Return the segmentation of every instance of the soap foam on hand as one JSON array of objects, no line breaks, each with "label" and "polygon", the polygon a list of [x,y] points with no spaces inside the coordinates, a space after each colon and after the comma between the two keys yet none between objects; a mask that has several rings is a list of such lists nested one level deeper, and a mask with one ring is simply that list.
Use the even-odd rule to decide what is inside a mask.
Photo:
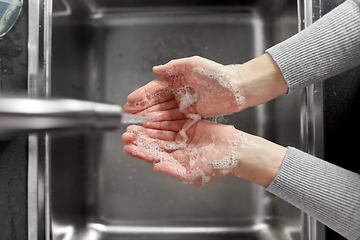
[{"label": "soap foam on hand", "polygon": [[[154,163],[161,163],[168,162],[174,164],[172,168],[172,173],[180,177],[181,179],[191,183],[198,183],[195,185],[204,185],[213,179],[230,173],[237,165],[239,161],[237,151],[239,144],[246,142],[249,138],[248,136],[240,133],[232,134],[227,134],[228,128],[233,128],[235,127],[219,124],[213,131],[214,123],[198,122],[194,120],[189,120],[189,125],[193,126],[194,123],[201,124],[196,127],[202,129],[197,135],[189,136],[181,142],[169,141],[164,141],[157,139],[152,139],[145,135],[138,132],[132,132],[138,136],[134,144],[139,148],[145,150],[145,152],[136,150],[133,155],[143,158],[143,157],[153,159]],[[175,165],[183,167],[187,171],[180,171]],[[220,136],[216,134],[220,132],[224,133]],[[219,127],[224,129],[217,129]]]},{"label": "soap foam on hand", "polygon": [[196,90],[192,88],[185,86],[178,89],[174,92],[174,94],[179,101],[179,108],[181,112],[183,112],[189,107],[197,103],[199,99],[199,96]]},{"label": "soap foam on hand", "polygon": [[[179,73],[177,66],[167,70],[167,77],[162,77],[148,84],[156,84],[151,86],[156,93],[154,94],[150,94],[143,89],[139,94],[143,97],[143,99],[131,105],[138,107],[150,101],[152,105],[158,101],[162,101],[164,97],[172,95],[177,101],[179,105],[179,110],[184,113],[192,106],[196,106],[196,104],[203,101],[211,104],[205,104],[206,108],[211,110],[212,106],[221,103],[217,103],[213,95],[217,96],[224,106],[223,109],[228,109],[237,106],[238,110],[244,105],[245,100],[240,91],[239,88],[232,84],[229,75],[225,74],[228,70],[224,68],[223,73],[218,73],[207,70],[201,67],[194,67],[188,70],[184,73]],[[235,64],[227,66],[231,68],[240,66],[239,64]],[[219,112],[219,108],[217,105],[217,110],[213,109],[217,112]],[[220,109],[221,113],[223,110]]]},{"label": "soap foam on hand", "polygon": [[[169,142],[160,148],[162,142],[157,139],[151,139],[144,135],[138,133],[138,138],[134,143],[137,147],[145,149],[151,159],[157,159],[153,163],[165,162],[169,162],[186,168],[186,172],[182,172],[177,168],[173,169],[174,173],[184,179],[195,182],[200,180],[202,185],[207,183],[218,174],[224,175],[232,171],[238,165],[237,148],[240,143],[248,139],[240,134],[233,139],[229,137],[219,138],[210,130],[205,133],[209,138],[207,143],[201,146],[193,146],[191,136],[187,136],[187,131],[196,124],[203,120],[199,114],[186,114],[189,119],[179,132],[181,141],[175,141]],[[200,94],[190,85],[176,87],[172,86],[158,86],[158,92],[153,95],[145,94],[145,98],[140,102],[136,104],[140,105],[147,101],[162,94],[173,94],[179,104],[180,111],[184,113],[188,108],[195,105],[200,99]],[[224,108],[229,108],[232,101],[235,101],[239,108],[244,104],[244,98],[240,93],[239,89],[228,80],[229,76],[212,72],[196,66],[193,70],[196,74],[202,75],[212,80],[217,81],[220,86],[231,91],[225,97],[234,99],[226,102]],[[221,115],[206,118],[205,120],[218,124],[223,123],[233,125],[234,120],[232,115]],[[178,71],[172,68],[168,73],[173,82],[178,81],[177,83],[181,82],[185,76],[180,74],[172,75]],[[196,80],[205,87],[209,89],[216,90],[213,83],[203,80]],[[182,151],[182,159],[175,159],[173,153]],[[216,145],[221,145],[221,151],[213,152]],[[138,120],[142,122],[150,120],[139,116]],[[140,152],[132,152],[136,156],[140,156]],[[236,67],[239,65],[235,65],[231,67]],[[135,120],[130,118],[132,122]]]},{"label": "soap foam on hand", "polygon": [[[210,129],[203,134],[198,134],[196,138],[204,138],[207,142],[194,140],[194,136],[190,136],[186,135],[186,128],[190,128],[195,124],[207,124],[204,122],[198,122],[195,120],[189,120],[187,126],[178,134],[185,134],[183,141],[179,142],[173,141],[164,141],[157,139],[152,139],[145,135],[140,133],[134,133],[138,136],[134,143],[137,147],[132,154],[141,158],[151,159],[155,164],[158,163],[168,162],[174,164],[174,166],[171,171],[182,179],[188,182],[203,185],[209,182],[214,178],[225,175],[233,170],[238,165],[237,147],[245,138],[239,134],[232,138],[227,135],[219,137]],[[187,171],[179,171],[176,165],[185,168]],[[220,127],[229,128],[226,125],[218,124]],[[208,127],[205,125],[196,127]],[[146,151],[138,151],[139,148]],[[219,152],[217,149],[221,149]]]},{"label": "soap foam on hand", "polygon": [[[229,76],[225,74],[220,74],[207,70],[204,69],[200,67],[196,67],[192,70],[197,73],[206,77],[212,79],[216,81],[223,87],[229,90],[233,95],[237,104],[237,105],[239,109],[243,105],[245,100],[243,96],[241,95],[240,90],[229,81]],[[227,95],[229,96],[223,96],[231,98],[232,96]],[[227,108],[229,107],[225,106],[223,107]]]}]

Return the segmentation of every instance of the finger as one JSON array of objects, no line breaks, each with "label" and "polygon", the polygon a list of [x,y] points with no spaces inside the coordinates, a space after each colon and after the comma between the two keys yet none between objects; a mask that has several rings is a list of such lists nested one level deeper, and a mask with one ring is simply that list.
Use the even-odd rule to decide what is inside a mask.
[{"label": "finger", "polygon": [[[148,129],[140,126],[132,125],[133,126],[129,126],[126,130],[126,133],[131,133],[136,135],[141,134],[148,136],[150,138],[162,140],[167,141],[174,141],[176,137],[176,133],[172,131],[168,131],[158,130]],[[132,140],[131,139],[129,140],[126,138],[130,137],[124,133],[123,136],[125,135],[125,139],[129,141],[125,142],[125,141],[123,142],[127,143]]]},{"label": "finger", "polygon": [[[149,136],[138,133],[136,134],[129,132],[127,132],[123,134],[122,139],[126,144],[133,145],[147,150],[154,153],[157,152],[173,152],[177,150],[181,150],[185,148],[187,146],[182,143],[176,143],[174,140],[176,134],[174,133],[170,135],[165,134],[164,136],[160,136],[161,137],[167,137],[173,139],[169,141],[167,140],[163,140],[149,137]],[[156,134],[156,130],[152,132],[157,136],[159,136],[159,131]]]},{"label": "finger", "polygon": [[177,120],[173,121],[169,121],[153,122],[147,122],[142,124],[143,127],[152,129],[163,130],[172,131],[176,132],[180,131],[187,120]]},{"label": "finger", "polygon": [[138,113],[158,104],[169,101],[169,100],[174,99],[174,97],[173,93],[169,92],[163,92],[156,95],[147,97],[142,100],[138,102],[131,102],[133,103],[128,102],[123,108],[123,111],[127,113],[131,113],[133,114]]},{"label": "finger", "polygon": [[206,60],[200,57],[190,57],[188,58],[183,58],[169,61],[167,64],[153,67],[153,72],[158,75],[161,76],[173,76],[184,73],[190,70],[195,66],[197,66],[200,62]]},{"label": "finger", "polygon": [[135,140],[136,136],[134,133],[129,132],[125,132],[122,136],[122,141],[126,144],[130,144]]},{"label": "finger", "polygon": [[161,76],[173,76],[178,74],[183,73],[189,68],[189,58],[181,58],[183,59],[178,59],[169,61],[169,62],[164,65],[157,66],[153,67],[153,72],[158,75]]},{"label": "finger", "polygon": [[145,115],[145,116],[150,118],[152,122],[169,121],[179,120],[186,119],[186,115],[184,113],[180,112],[180,110],[178,107],[177,109],[173,109],[165,111],[157,112],[150,113]]},{"label": "finger", "polygon": [[210,71],[215,71],[215,73],[217,68],[224,66],[211,60],[207,59],[197,56],[192,56],[194,57],[184,58],[169,61],[167,64],[153,67],[153,72],[158,75],[161,76],[174,76],[192,71],[195,67],[203,67],[209,70]]},{"label": "finger", "polygon": [[157,151],[150,151],[152,150],[142,148],[131,144],[126,144],[123,149],[125,153],[129,155],[140,159],[151,163],[157,163],[161,161],[173,161],[173,159],[169,153]]},{"label": "finger", "polygon": [[152,112],[157,112],[169,110],[174,109],[180,107],[175,99],[171,99],[171,100],[161,103],[158,104],[148,108],[138,113],[140,115],[144,116],[149,113]]},{"label": "finger", "polygon": [[147,98],[165,90],[166,89],[172,86],[172,81],[170,78],[160,77],[150,82],[144,86],[136,90],[132,93],[128,95],[127,100],[130,105],[135,103],[140,102]]}]

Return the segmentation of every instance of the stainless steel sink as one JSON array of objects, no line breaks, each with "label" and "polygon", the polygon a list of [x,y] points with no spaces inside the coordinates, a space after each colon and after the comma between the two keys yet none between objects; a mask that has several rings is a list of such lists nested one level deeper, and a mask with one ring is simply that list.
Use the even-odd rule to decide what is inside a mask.
[{"label": "stainless steel sink", "polygon": [[[268,193],[262,188],[242,179],[229,176],[200,188],[185,184],[160,173],[153,173],[151,165],[126,155],[123,151],[121,137],[127,126],[123,124],[118,130],[110,133],[96,132],[81,133],[70,131],[61,133],[31,136],[38,153],[32,160],[43,166],[37,185],[38,196],[29,195],[35,202],[30,209],[40,210],[30,225],[38,228],[29,236],[43,236],[47,239],[61,240],[104,239],[255,239],[304,239],[304,218],[299,210],[280,199]],[[52,17],[44,20],[44,24],[51,29],[51,34],[41,36],[53,42],[45,42],[44,58],[48,60],[45,70],[45,87],[38,87],[35,94],[107,102],[124,105],[128,94],[156,77],[151,70],[154,65],[164,64],[171,59],[195,55],[199,55],[224,64],[242,63],[262,54],[266,48],[296,33],[298,29],[296,6],[285,1],[246,1],[232,5],[225,1],[223,6],[211,6],[200,3],[194,6],[184,1],[175,1],[170,5],[157,0],[152,4],[143,4],[139,1],[54,0],[54,2],[47,0],[44,7],[54,6]],[[301,125],[301,109],[304,99],[304,92],[296,92],[260,106],[236,114],[235,127],[244,131],[265,137],[285,146],[290,145],[301,149],[305,146]]]}]

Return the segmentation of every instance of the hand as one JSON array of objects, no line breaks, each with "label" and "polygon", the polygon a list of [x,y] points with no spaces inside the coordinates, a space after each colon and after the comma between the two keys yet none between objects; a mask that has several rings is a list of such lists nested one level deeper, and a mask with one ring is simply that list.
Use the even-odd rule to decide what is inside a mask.
[{"label": "hand", "polygon": [[200,57],[193,57],[169,61],[166,65],[153,68],[154,73],[161,77],[140,88],[128,96],[128,104],[124,106],[124,111],[130,113],[138,113],[144,115],[150,112],[167,111],[169,115],[178,116],[182,113],[186,115],[191,114],[198,114],[203,117],[226,114],[236,112],[246,108],[246,101],[243,95],[240,84],[234,85],[238,81],[234,67],[222,65]]},{"label": "hand", "polygon": [[191,125],[184,135],[181,130],[176,132],[163,130],[157,130],[149,129],[138,126],[132,126],[128,127],[127,131],[123,136],[123,141],[127,144],[124,148],[125,153],[130,155],[155,164],[153,170],[164,172],[172,177],[191,184],[199,186],[209,182],[230,173],[237,165],[239,157],[236,150],[240,143],[248,140],[249,136],[236,130],[232,127],[205,121],[196,122],[192,120],[187,120],[181,128],[186,129],[185,125]]},{"label": "hand", "polygon": [[280,70],[272,58],[269,54],[265,54],[248,62],[241,66],[225,66],[200,57],[193,57],[175,60],[171,61],[165,65],[152,68],[155,74],[161,77],[138,89],[128,96],[128,103],[124,107],[124,111],[128,113],[134,113],[142,115],[156,116],[158,121],[167,120],[175,120],[184,118],[190,114],[197,114],[203,117],[226,114],[240,111],[252,106],[266,102],[287,92],[288,88]]},{"label": "hand", "polygon": [[[166,130],[168,125],[162,125],[159,121],[157,128],[165,130],[158,130],[150,129],[138,126],[132,126],[128,127],[127,132],[123,134],[123,140],[126,144],[124,148],[125,153],[135,157],[155,164],[153,170],[163,172],[174,178],[194,185],[199,186],[224,176],[228,174],[232,174],[246,179],[266,187],[272,182],[278,171],[285,155],[286,149],[267,140],[244,133],[230,126],[204,121],[187,120],[183,125],[178,124],[178,130],[172,125],[173,131]],[[180,129],[185,130],[185,135]]]}]

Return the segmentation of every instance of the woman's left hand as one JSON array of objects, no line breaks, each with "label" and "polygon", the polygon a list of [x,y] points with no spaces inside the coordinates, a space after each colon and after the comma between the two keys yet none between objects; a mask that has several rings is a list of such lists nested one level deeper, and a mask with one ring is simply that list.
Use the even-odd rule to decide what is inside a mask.
[{"label": "woman's left hand", "polygon": [[154,164],[153,170],[163,172],[174,178],[194,185],[199,186],[229,174],[236,175],[266,187],[271,183],[280,167],[286,151],[286,149],[280,146],[258,137],[247,134],[236,129],[234,127],[206,121],[184,120],[176,125],[172,124],[169,125],[164,122],[157,122],[156,129],[151,129],[138,126],[130,126],[124,134],[122,139],[126,144],[124,148],[125,153],[135,157]]}]

